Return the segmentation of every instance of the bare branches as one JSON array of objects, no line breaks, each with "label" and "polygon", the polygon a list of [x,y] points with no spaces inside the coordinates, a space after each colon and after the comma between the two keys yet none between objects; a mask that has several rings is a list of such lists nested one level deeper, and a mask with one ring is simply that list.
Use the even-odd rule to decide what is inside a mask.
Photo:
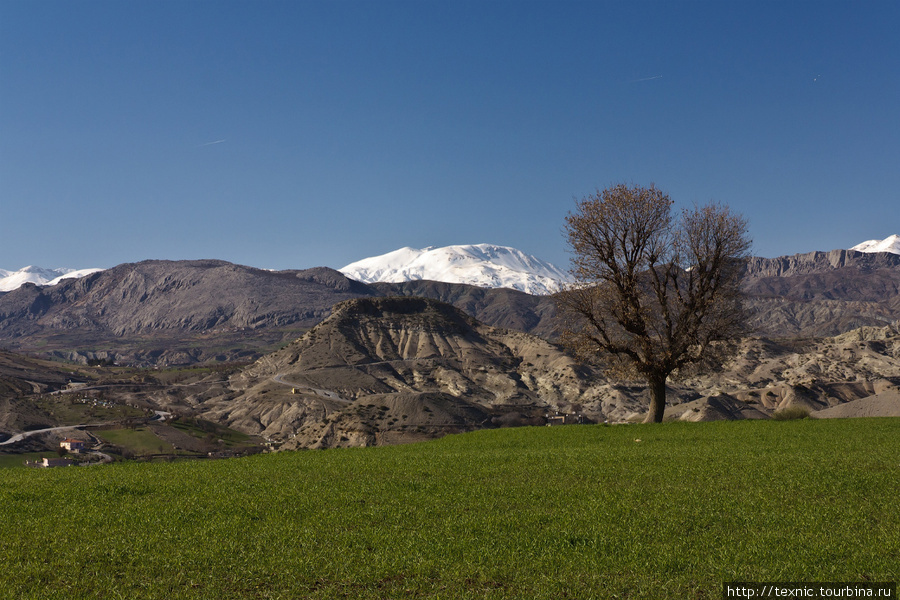
[{"label": "bare branches", "polygon": [[[563,340],[582,357],[599,356],[618,366],[620,372],[639,373],[651,381],[664,381],[675,371],[683,372],[692,366],[700,367],[721,359],[721,349],[742,332],[745,320],[739,289],[742,268],[750,247],[745,219],[716,204],[684,210],[677,221],[672,215],[670,198],[655,187],[630,187],[620,184],[577,201],[575,211],[567,216],[565,230],[573,255],[571,273],[575,283],[559,296],[560,311],[568,318]],[[655,411],[661,420],[662,408]]]}]

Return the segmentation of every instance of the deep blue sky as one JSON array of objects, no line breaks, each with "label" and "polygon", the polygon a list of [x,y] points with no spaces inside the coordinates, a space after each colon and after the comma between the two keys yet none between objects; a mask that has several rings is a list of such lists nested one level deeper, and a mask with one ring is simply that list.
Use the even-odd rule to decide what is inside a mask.
[{"label": "deep blue sky", "polygon": [[749,218],[756,255],[770,256],[845,247],[900,232],[900,1],[528,2],[442,0],[337,2],[33,1],[3,0],[0,4],[0,267],[103,267],[150,258],[216,258],[271,269],[338,266],[397,248],[486,242],[512,246],[565,267],[569,259],[560,228],[575,199],[617,182],[656,184],[682,206],[718,200]]}]

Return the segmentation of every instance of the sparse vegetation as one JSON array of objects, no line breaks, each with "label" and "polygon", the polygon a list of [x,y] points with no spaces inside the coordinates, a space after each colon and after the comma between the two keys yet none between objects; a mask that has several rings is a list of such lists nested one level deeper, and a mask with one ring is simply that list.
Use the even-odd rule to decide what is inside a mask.
[{"label": "sparse vegetation", "polygon": [[772,418],[779,421],[805,419],[810,416],[810,410],[804,406],[793,405],[782,409],[774,411],[772,415]]},{"label": "sparse vegetation", "polygon": [[32,402],[35,407],[51,417],[52,422],[62,425],[75,425],[98,422],[109,422],[145,416],[144,411],[94,395],[83,393],[71,393],[58,395],[46,395],[38,397]]},{"label": "sparse vegetation", "polygon": [[895,507],[900,488],[900,419],[856,419],[852,420],[750,421],[693,424],[519,428],[476,432],[418,445],[262,455],[233,460],[172,463],[121,463],[99,467],[0,471],[0,562],[0,597],[52,599],[137,597],[149,599],[511,598],[718,598],[723,581],[896,581],[900,576],[900,515]]}]

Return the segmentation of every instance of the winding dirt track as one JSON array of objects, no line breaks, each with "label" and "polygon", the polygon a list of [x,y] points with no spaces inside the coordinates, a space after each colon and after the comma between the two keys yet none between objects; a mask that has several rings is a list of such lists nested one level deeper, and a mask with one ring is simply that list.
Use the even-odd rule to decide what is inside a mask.
[{"label": "winding dirt track", "polygon": [[0,446],[12,444],[25,439],[33,435],[50,432],[57,431],[77,429],[81,429],[87,427],[103,425],[103,423],[97,424],[73,425],[48,428],[24,432],[14,435],[4,442],[0,442]]}]

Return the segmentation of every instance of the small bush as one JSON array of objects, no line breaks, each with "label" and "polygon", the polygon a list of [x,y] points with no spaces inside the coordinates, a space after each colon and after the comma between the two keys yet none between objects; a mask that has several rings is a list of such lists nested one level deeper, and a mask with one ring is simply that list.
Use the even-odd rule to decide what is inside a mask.
[{"label": "small bush", "polygon": [[775,411],[771,417],[775,420],[797,420],[807,418],[810,416],[810,411],[808,408],[801,406],[790,406],[783,409]]}]

